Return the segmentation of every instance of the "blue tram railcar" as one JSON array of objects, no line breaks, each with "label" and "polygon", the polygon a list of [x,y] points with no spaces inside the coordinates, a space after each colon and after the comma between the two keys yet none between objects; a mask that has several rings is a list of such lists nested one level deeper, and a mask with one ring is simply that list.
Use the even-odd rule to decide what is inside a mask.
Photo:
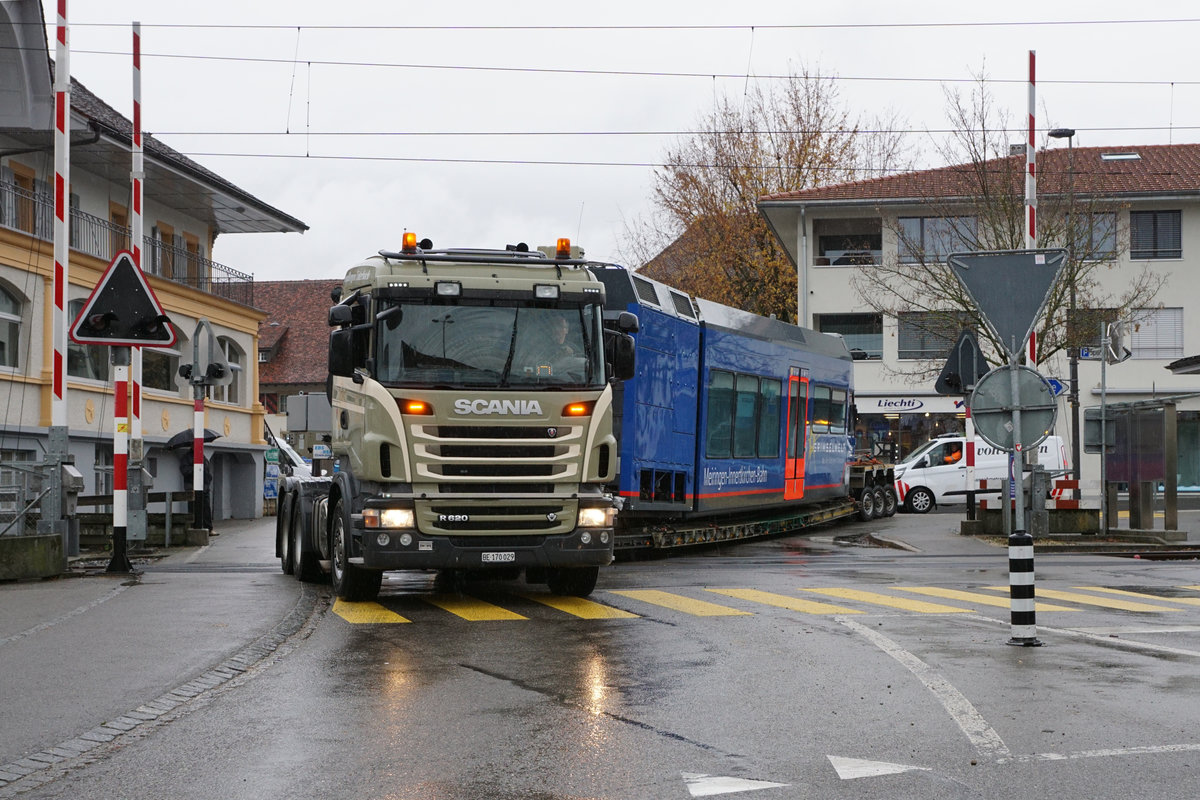
[{"label": "blue tram railcar", "polygon": [[852,447],[849,432],[849,411],[852,401],[852,360],[843,340],[697,298],[619,267],[593,269],[605,285],[610,315],[627,310],[639,316],[636,375],[619,386],[615,401],[620,472],[615,489],[626,502],[620,518],[627,524],[690,519],[737,518],[847,498]]}]

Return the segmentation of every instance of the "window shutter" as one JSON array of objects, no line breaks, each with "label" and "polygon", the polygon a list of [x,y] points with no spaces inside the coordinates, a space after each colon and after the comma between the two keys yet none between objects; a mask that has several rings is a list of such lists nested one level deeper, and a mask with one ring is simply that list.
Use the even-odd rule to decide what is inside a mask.
[{"label": "window shutter", "polygon": [[53,241],[53,231],[54,201],[49,182],[35,179],[34,184],[34,211],[35,223],[34,228],[35,236],[41,239],[49,241]]},{"label": "window shutter", "polygon": [[0,167],[0,225],[10,228],[16,228],[17,216],[15,188],[15,175],[9,167]]},{"label": "window shutter", "polygon": [[144,268],[152,274],[162,276],[162,271],[161,266],[162,264],[160,242],[161,243],[159,230],[157,226],[152,226],[149,239],[149,246],[143,257],[146,264]]},{"label": "window shutter", "polygon": [[1164,308],[1138,312],[1146,315],[1133,324],[1129,345],[1134,358],[1145,359],[1162,359],[1183,357],[1183,308]]}]

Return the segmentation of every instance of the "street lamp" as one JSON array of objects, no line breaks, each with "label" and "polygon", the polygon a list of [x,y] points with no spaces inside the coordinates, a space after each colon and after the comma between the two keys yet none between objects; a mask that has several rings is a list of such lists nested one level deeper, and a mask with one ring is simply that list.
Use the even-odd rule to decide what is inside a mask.
[{"label": "street lamp", "polygon": [[[1048,137],[1059,139],[1066,138],[1068,142],[1068,210],[1067,237],[1069,273],[1069,306],[1068,331],[1075,333],[1078,329],[1075,318],[1076,310],[1076,265],[1074,259],[1075,233],[1073,223],[1074,198],[1073,193],[1074,170],[1073,157],[1073,138],[1076,132],[1073,128],[1056,128],[1048,132]],[[1068,400],[1071,410],[1072,438],[1072,462],[1073,476],[1076,481],[1081,480],[1080,449],[1080,427],[1078,375],[1079,350],[1075,342],[1069,342],[1069,384]]]}]

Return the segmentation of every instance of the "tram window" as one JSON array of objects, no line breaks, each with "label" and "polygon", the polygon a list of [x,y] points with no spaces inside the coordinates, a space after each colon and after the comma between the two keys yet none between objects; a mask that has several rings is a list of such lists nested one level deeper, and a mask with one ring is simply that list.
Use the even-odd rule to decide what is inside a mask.
[{"label": "tram window", "polygon": [[708,389],[708,409],[706,439],[706,456],[710,458],[727,458],[731,455],[734,390],[734,377],[732,373],[714,370],[710,374],[710,381]]},{"label": "tram window", "polygon": [[762,379],[760,386],[759,428],[757,454],[762,458],[777,458],[779,454],[779,436],[781,409],[780,401],[781,395],[781,384],[779,380]]},{"label": "tram window", "polygon": [[817,433],[829,432],[832,414],[831,405],[831,388],[827,386],[816,386],[813,390],[813,403],[812,432]]},{"label": "tram window", "polygon": [[736,389],[733,452],[734,457],[741,458],[754,457],[756,453],[758,414],[758,378],[746,375],[736,375]]},{"label": "tram window", "polygon": [[830,432],[835,433],[846,433],[846,393],[844,390],[836,389],[831,392],[830,410],[828,419]]}]

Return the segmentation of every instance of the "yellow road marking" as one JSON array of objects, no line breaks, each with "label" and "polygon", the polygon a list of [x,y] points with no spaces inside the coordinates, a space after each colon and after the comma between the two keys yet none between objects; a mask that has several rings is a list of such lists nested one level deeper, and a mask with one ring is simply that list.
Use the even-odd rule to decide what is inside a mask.
[{"label": "yellow road marking", "polygon": [[[932,587],[894,587],[899,590],[947,599],[956,600],[983,605],[1005,608],[1009,608],[1011,604],[1009,599],[957,590]],[[1036,602],[1035,611],[1078,611],[1078,609],[1046,603]]]},{"label": "yellow road marking", "polygon": [[783,608],[810,614],[859,614],[865,612],[845,607],[751,589],[711,589],[707,591],[749,601]]},{"label": "yellow road marking", "polygon": [[922,601],[896,597],[870,592],[851,589],[832,588],[814,589],[803,587],[803,591],[810,592],[877,605],[922,613],[970,613],[970,610],[956,607]]},{"label": "yellow road marking", "polygon": [[550,595],[549,594],[519,593],[522,597],[584,619],[618,619],[639,618],[638,615],[616,608],[578,597]]},{"label": "yellow road marking", "polygon": [[376,602],[350,602],[340,599],[336,599],[332,609],[334,613],[353,624],[384,624],[407,623],[412,621],[388,609]]},{"label": "yellow road marking", "polygon": [[1109,588],[1096,586],[1081,586],[1072,588],[1117,595],[1140,599],[1183,604],[1187,605],[1200,606],[1200,598],[1184,597],[1168,597]]},{"label": "yellow road marking", "polygon": [[469,621],[497,621],[526,620],[524,616],[479,599],[452,595],[434,595],[423,599],[429,603]]},{"label": "yellow road marking", "polygon": [[[1103,598],[1072,592],[1061,591],[1036,587],[1035,592],[1036,596],[1121,610],[1136,611],[1162,611],[1177,612],[1181,609],[1116,599]],[[983,587],[989,590],[1008,592],[1009,586],[998,586],[996,587]]]},{"label": "yellow road marking", "polygon": [[666,608],[697,616],[722,616],[751,615],[751,613],[712,603],[658,590],[612,590],[612,593]]}]

